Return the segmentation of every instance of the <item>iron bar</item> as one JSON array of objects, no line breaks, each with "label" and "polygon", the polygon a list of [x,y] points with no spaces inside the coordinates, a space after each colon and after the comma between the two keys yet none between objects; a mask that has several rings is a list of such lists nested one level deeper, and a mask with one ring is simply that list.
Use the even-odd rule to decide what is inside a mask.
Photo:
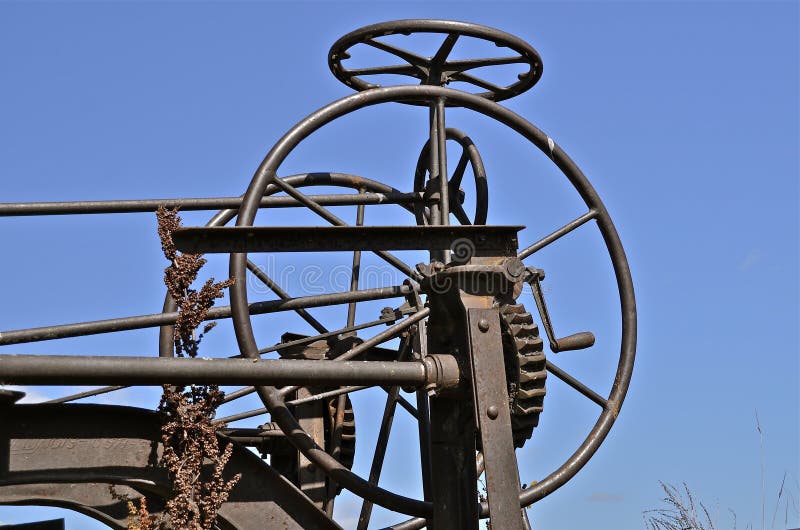
[{"label": "iron bar", "polygon": [[579,227],[597,216],[599,211],[592,209],[574,220],[568,223],[529,246],[518,254],[518,259],[524,259]]},{"label": "iron bar", "polygon": [[[400,389],[394,386],[388,393],[382,419],[370,469],[368,481],[370,484],[377,485],[381,474],[388,444]],[[366,530],[370,520],[372,511],[373,505],[368,499],[364,499],[357,525],[357,530]]]},{"label": "iron bar", "polygon": [[419,386],[432,383],[423,361],[390,362],[376,361],[356,361],[322,362],[311,360],[276,360],[136,357],[41,355],[7,355],[0,355],[0,382],[7,384],[75,385],[112,384],[134,385],[199,384],[235,385],[252,383],[274,385],[311,384],[345,385],[359,384],[378,385],[382,384]]},{"label": "iron bar", "polygon": [[[358,290],[360,272],[361,256],[361,250],[354,250],[352,262],[350,291],[354,291]],[[352,302],[348,305],[348,311],[346,323],[347,328],[354,325],[355,321],[356,303]],[[364,222],[364,213],[365,209],[363,205],[359,205],[357,208],[356,221],[356,226],[359,227],[363,226]],[[358,191],[363,194],[365,190],[363,188]]]},{"label": "iron bar", "polygon": [[561,369],[548,360],[546,363],[547,370],[559,379],[604,409],[604,410],[608,408],[608,401],[593,390],[581,382],[577,379]]},{"label": "iron bar", "polygon": [[[0,332],[0,345],[5,345],[56,339],[171,325],[176,322],[178,312],[167,312],[154,314],[33,328]],[[251,315],[293,310],[299,308],[317,307],[349,303],[353,301],[364,301],[400,297],[412,291],[411,287],[404,285],[389,287],[361,290],[354,292],[341,292],[322,295],[292,298],[287,300],[274,300],[250,303],[248,307]],[[205,320],[229,319],[231,314],[230,306],[210,308]]]},{"label": "iron bar", "polygon": [[455,225],[451,226],[369,226],[359,227],[347,226],[293,227],[270,226],[250,227],[197,227],[181,228],[174,231],[173,239],[177,248],[183,252],[202,253],[281,252],[309,252],[371,250],[377,253],[384,249],[401,250],[448,250],[458,240],[466,239],[472,242],[476,250],[495,250],[504,251],[517,245],[517,233],[524,226],[465,226]]},{"label": "iron bar", "polygon": [[[236,209],[241,205],[242,197],[221,197],[219,198],[179,198],[83,201],[0,203],[0,217],[11,216],[94,214],[131,213],[153,213],[160,205],[169,208],[178,208],[183,211],[197,211],[223,209]],[[380,204],[411,204],[424,201],[421,193],[386,192],[382,193],[369,192],[362,194],[330,194],[308,195],[313,201],[322,206],[373,205]],[[268,196],[261,199],[259,205],[264,208],[282,208],[306,206],[293,197],[283,196]]]}]

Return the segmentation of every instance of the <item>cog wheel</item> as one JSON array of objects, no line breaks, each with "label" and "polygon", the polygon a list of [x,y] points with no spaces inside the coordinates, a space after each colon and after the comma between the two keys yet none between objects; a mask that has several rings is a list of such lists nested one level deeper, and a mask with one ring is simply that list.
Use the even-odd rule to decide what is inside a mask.
[{"label": "cog wheel", "polygon": [[506,304],[501,307],[501,323],[503,327],[503,346],[508,386],[514,446],[520,448],[532,435],[533,430],[538,424],[540,415],[543,410],[543,403],[546,390],[545,386],[547,374],[546,369],[546,360],[542,339],[539,335],[539,330],[531,315],[522,304]]}]

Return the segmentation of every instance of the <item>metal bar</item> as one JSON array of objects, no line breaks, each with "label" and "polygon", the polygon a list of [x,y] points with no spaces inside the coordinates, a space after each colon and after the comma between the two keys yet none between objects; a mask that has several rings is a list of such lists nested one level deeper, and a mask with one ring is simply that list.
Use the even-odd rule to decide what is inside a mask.
[{"label": "metal bar", "polygon": [[[241,205],[242,197],[222,197],[218,198],[180,198],[84,201],[44,202],[0,203],[0,217],[11,216],[94,214],[131,213],[154,213],[161,204],[168,208],[178,208],[183,211],[197,211],[223,209],[236,209]],[[410,204],[423,201],[422,193],[412,193],[392,192],[378,193],[370,192],[362,194],[329,194],[307,195],[311,199],[322,206],[368,205],[383,204]],[[300,207],[305,205],[293,197],[267,197],[262,198],[259,203],[261,208],[277,208]]]},{"label": "metal bar", "polygon": [[[361,250],[354,250],[351,271],[351,279],[350,290],[355,291],[358,289],[359,281],[361,257]],[[353,326],[355,322],[356,303],[352,302],[348,306],[348,311],[346,325],[348,327]],[[356,226],[359,227],[363,226],[364,222],[364,212],[365,208],[362,204],[357,207]],[[363,194],[364,190],[363,188],[359,192]]]},{"label": "metal bar", "polygon": [[316,384],[339,385],[365,384],[372,385],[403,385],[420,386],[431,383],[423,361],[390,362],[376,361],[358,361],[322,362],[314,360],[294,360],[216,359],[189,358],[38,355],[20,355],[0,354],[0,381],[4,384],[34,384],[62,386],[104,384],[143,385],[182,384],[208,384],[231,385],[249,384],[268,385],[309,385]]},{"label": "metal bar", "polygon": [[[399,387],[393,387],[389,392],[386,402],[381,423],[369,474],[368,482],[373,485],[377,485],[379,480],[385,458],[388,443],[400,390]],[[364,498],[357,525],[357,530],[366,530],[370,520],[373,506],[373,503]]]},{"label": "metal bar", "polygon": [[[48,340],[162,326],[174,324],[177,318],[177,312],[169,312],[112,319],[0,332],[0,345],[4,345]],[[251,315],[293,310],[299,308],[318,307],[348,303],[352,301],[362,301],[384,299],[404,296],[412,291],[411,286],[404,285],[390,287],[361,290],[354,292],[343,292],[281,300],[254,302],[248,306]],[[231,317],[230,306],[210,308],[206,317],[207,321]]]},{"label": "metal bar", "polygon": [[523,530],[523,521],[519,501],[520,486],[518,480],[518,471],[512,436],[511,420],[506,385],[496,383],[505,373],[499,309],[487,309],[469,308],[468,315],[469,353],[472,367],[472,385],[484,463],[489,512],[493,527],[511,530]]},{"label": "metal bar", "polygon": [[561,369],[549,361],[546,361],[546,366],[547,370],[569,386],[573,388],[592,401],[604,409],[608,409],[608,401],[574,377]]},{"label": "metal bar", "polygon": [[[254,263],[248,259],[247,264],[248,270],[270,289],[280,298],[284,300],[291,299],[291,296],[285,291]],[[329,330],[303,308],[294,309],[296,313],[319,333],[327,333]],[[363,205],[358,207],[363,209]],[[352,293],[356,289],[351,289]],[[352,305],[354,302],[350,302]]]},{"label": "metal bar", "polygon": [[[436,99],[435,108],[436,132],[437,136],[435,140],[438,144],[438,155],[439,161],[438,166],[440,177],[440,220],[440,224],[446,226],[450,225],[449,218],[449,187],[447,165],[446,136],[445,113],[445,98],[441,97]],[[445,261],[449,261],[447,249],[445,252]]]},{"label": "metal bar", "polygon": [[598,215],[598,210],[592,209],[576,219],[570,222],[534,243],[519,253],[517,258],[524,259],[584,224]]},{"label": "metal bar", "polygon": [[48,404],[65,403],[88,397],[96,396],[122,389],[129,388],[125,385],[118,385],[114,386],[108,386],[74,394],[42,402]]},{"label": "metal bar", "polygon": [[[307,207],[332,224],[336,226],[345,227],[347,224],[331,212],[312,200],[290,184],[284,179],[278,178],[276,174],[273,182],[280,188],[288,194],[301,202]],[[381,250],[374,250],[375,254],[408,276],[413,278],[419,276],[416,272],[396,257],[389,253]]]},{"label": "metal bar", "polygon": [[199,227],[181,228],[174,231],[173,239],[177,248],[184,252],[198,253],[265,252],[312,252],[365,250],[378,251],[387,249],[398,250],[449,250],[456,240],[468,240],[472,242],[476,250],[504,250],[517,247],[517,234],[524,226],[455,226],[375,226],[355,227],[349,226],[293,227]]}]

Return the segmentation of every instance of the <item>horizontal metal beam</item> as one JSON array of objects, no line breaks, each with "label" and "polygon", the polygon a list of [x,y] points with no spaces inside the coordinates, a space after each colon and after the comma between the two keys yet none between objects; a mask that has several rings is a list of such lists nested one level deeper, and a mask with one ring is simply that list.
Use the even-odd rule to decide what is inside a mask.
[{"label": "horizontal metal beam", "polygon": [[372,361],[350,361],[225,359],[101,356],[26,355],[0,354],[0,384],[73,386],[78,385],[151,385],[174,384],[263,385],[275,386],[292,385],[407,385],[417,387],[445,382],[452,384],[455,363],[437,363],[421,361],[394,362]]},{"label": "horizontal metal beam", "polygon": [[[95,214],[155,212],[160,205],[169,208],[178,208],[183,211],[239,209],[243,197],[220,197],[218,198],[174,198],[129,200],[6,203],[0,203],[0,216],[70,215],[75,214]],[[308,196],[320,205],[331,206],[389,204],[410,204],[423,201],[422,193],[406,193],[398,192],[376,193],[369,192],[361,194],[333,194],[311,195]],[[260,208],[283,208],[304,206],[296,198],[285,196],[270,196],[261,198]]]},{"label": "horizontal metal beam", "polygon": [[364,250],[369,251],[392,250],[451,250],[460,245],[467,247],[460,250],[467,251],[504,250],[517,248],[517,234],[524,226],[501,226],[471,225],[467,226],[369,226],[365,227],[337,226],[309,227],[201,227],[182,228],[173,232],[173,239],[177,248],[184,252],[203,253],[256,252],[307,252]]},{"label": "horizontal metal beam", "polygon": [[[130,330],[157,327],[175,324],[178,312],[168,312],[111,319],[6,331],[0,332],[0,346],[4,345],[33,342]],[[256,302],[249,304],[249,314],[253,315],[294,310],[300,308],[320,307],[347,303],[391,298],[405,296],[413,291],[412,287],[406,285],[351,291],[285,299]],[[211,307],[206,316],[206,321],[231,317],[231,306]]]}]

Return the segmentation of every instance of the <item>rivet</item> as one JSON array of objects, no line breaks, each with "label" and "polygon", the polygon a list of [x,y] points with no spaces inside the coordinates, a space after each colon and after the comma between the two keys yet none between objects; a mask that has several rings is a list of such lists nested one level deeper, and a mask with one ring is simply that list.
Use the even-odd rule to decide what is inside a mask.
[{"label": "rivet", "polygon": [[478,327],[481,332],[486,332],[488,331],[490,326],[488,320],[481,318],[478,323]]},{"label": "rivet", "polygon": [[499,414],[499,411],[497,407],[498,406],[492,405],[487,408],[486,413],[489,418],[493,420],[497,418]]}]

